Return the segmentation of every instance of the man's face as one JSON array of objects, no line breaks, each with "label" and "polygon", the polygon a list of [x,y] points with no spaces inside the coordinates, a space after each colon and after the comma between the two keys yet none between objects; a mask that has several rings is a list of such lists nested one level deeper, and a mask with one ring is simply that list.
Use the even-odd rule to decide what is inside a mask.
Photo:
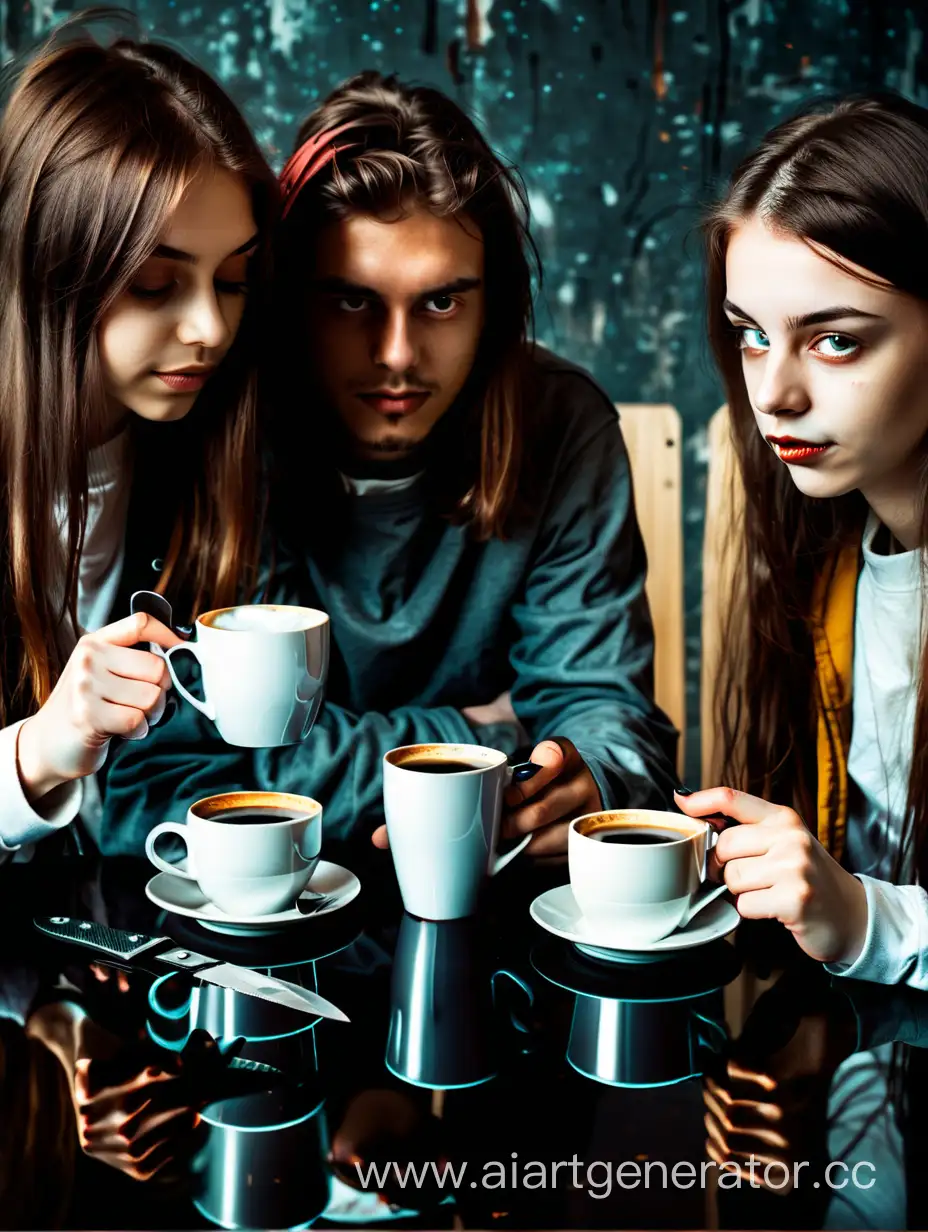
[{"label": "man's face", "polygon": [[353,442],[357,455],[365,460],[400,458],[422,443],[459,394],[473,366],[484,323],[484,244],[477,226],[465,216],[440,218],[418,209],[394,222],[357,214],[324,229],[318,237],[309,312],[310,345],[316,371],[329,404],[336,409]]}]

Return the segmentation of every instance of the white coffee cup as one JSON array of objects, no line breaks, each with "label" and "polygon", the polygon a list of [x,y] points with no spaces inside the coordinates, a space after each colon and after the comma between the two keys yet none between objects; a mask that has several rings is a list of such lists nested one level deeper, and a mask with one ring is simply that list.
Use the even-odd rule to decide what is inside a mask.
[{"label": "white coffee cup", "polygon": [[[482,746],[462,744],[419,744],[392,749],[383,758],[384,809],[390,847],[405,910],[424,920],[458,919],[474,913],[482,880],[506,867],[530,841],[531,834],[524,836],[511,851],[500,857],[496,853],[504,793],[518,767],[509,767],[505,753]],[[466,768],[438,774],[427,769],[437,762],[465,764]]]},{"label": "white coffee cup", "polygon": [[[321,707],[329,660],[329,617],[322,611],[296,606],[257,604],[218,609],[201,615],[196,621],[197,639],[171,648],[164,653],[174,685],[183,698],[215,723],[224,742],[244,748],[275,747],[297,743],[307,736]],[[203,701],[193,695],[177,678],[172,659],[182,653],[191,653],[201,665]]]},{"label": "white coffee cup", "polygon": [[[310,880],[320,859],[322,835],[322,805],[308,797],[288,793],[240,791],[205,797],[189,807],[185,824],[168,821],[155,826],[145,840],[146,857],[161,871],[198,882],[201,890],[217,907],[231,915],[257,917],[292,908]],[[181,837],[187,848],[186,867],[166,862],[155,850],[158,839],[167,832]]]},{"label": "white coffee cup", "polygon": [[[568,828],[568,859],[571,890],[583,917],[583,927],[607,945],[645,944],[660,940],[687,923],[702,909],[726,890],[726,884],[706,881],[706,856],[718,837],[709,823],[671,812],[631,809],[593,813],[573,820]],[[661,835],[663,841],[645,842],[634,836],[644,834]]]}]

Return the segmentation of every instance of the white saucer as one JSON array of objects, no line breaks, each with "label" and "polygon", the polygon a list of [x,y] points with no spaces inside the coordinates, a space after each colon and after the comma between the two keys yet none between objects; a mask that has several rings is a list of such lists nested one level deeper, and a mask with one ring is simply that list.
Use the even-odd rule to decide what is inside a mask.
[{"label": "white saucer", "polygon": [[307,888],[312,893],[335,894],[334,900],[309,916],[303,915],[296,906],[288,910],[257,917],[234,916],[223,912],[205,897],[197,882],[167,873],[160,872],[147,883],[145,890],[147,897],[157,905],[170,912],[195,919],[205,928],[216,932],[239,935],[266,935],[292,923],[308,921],[326,916],[341,909],[356,898],[361,888],[360,880],[344,867],[321,859]]},{"label": "white saucer", "polygon": [[652,943],[635,943],[619,948],[598,938],[592,925],[584,919],[569,884],[554,888],[538,896],[530,906],[531,917],[545,930],[576,945],[577,949],[593,957],[613,962],[636,963],[651,962],[672,957],[682,951],[704,945],[726,936],[735,929],[741,920],[736,909],[725,895],[716,899],[697,914],[688,926]]}]

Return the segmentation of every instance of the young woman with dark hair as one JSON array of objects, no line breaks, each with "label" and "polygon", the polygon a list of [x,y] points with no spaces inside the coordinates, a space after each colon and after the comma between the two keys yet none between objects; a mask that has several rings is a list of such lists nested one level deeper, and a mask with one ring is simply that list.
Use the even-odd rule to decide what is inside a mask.
[{"label": "young woman with dark hair", "polygon": [[734,590],[718,697],[718,723],[724,737],[718,787],[677,800],[692,817],[722,812],[743,823],[720,834],[716,855],[742,916],[778,918],[811,956],[858,978],[928,987],[928,682],[923,607],[928,519],[928,111],[897,96],[877,94],[818,108],[778,126],[742,164],[707,224],[710,337],[726,387],[745,515],[733,529]]}]

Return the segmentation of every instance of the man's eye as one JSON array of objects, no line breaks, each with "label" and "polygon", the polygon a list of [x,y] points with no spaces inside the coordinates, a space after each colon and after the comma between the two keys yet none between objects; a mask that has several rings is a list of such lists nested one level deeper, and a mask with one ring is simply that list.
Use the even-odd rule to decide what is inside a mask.
[{"label": "man's eye", "polygon": [[453,311],[456,306],[456,302],[452,296],[444,294],[432,296],[424,301],[424,307],[429,311],[439,315],[446,315]]},{"label": "man's eye", "polygon": [[344,296],[338,299],[338,306],[341,311],[354,314],[364,311],[368,305],[368,301],[364,297],[358,296]]}]

